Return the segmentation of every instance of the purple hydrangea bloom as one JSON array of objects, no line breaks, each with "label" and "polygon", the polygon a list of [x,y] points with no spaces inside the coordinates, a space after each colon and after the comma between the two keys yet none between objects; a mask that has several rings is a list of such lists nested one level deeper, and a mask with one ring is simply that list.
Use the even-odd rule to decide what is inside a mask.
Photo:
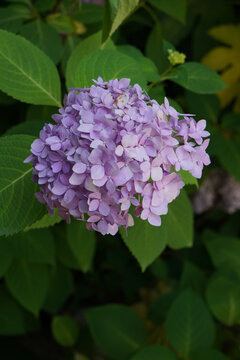
[{"label": "purple hydrangea bloom", "polygon": [[33,180],[40,185],[40,192],[35,195],[39,201],[46,204],[51,215],[56,207],[59,215],[70,222],[70,215],[78,219],[84,220],[88,229],[98,231],[103,234],[115,234],[121,224],[126,228],[135,224],[129,211],[131,204],[135,209],[135,215],[148,220],[151,225],[161,226],[161,215],[167,214],[169,205],[179,194],[184,185],[181,175],[177,173],[180,169],[187,170],[196,178],[201,178],[203,166],[209,164],[210,160],[206,150],[209,140],[202,140],[210,134],[205,129],[206,121],[202,120],[197,123],[191,115],[180,114],[170,106],[167,98],[161,106],[154,100],[150,100],[137,83],[131,88],[129,79],[112,80],[105,82],[99,77],[90,88],[73,89],[65,96],[64,107],[59,110],[59,114],[53,115],[56,125],[46,124],[40,134],[40,138],[33,142],[31,148],[32,154],[24,161],[33,163]]}]

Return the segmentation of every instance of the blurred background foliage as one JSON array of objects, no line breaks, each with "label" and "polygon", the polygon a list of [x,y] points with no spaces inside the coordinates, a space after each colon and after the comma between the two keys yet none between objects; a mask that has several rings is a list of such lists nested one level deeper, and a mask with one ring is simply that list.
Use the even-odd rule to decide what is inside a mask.
[{"label": "blurred background foliage", "polygon": [[[68,226],[55,214],[52,219],[41,207],[31,211],[39,215],[24,223],[28,204],[17,211],[15,229],[0,227],[0,234],[13,236],[0,236],[0,354],[2,359],[141,360],[204,360],[240,360],[240,133],[240,2],[236,0],[151,0],[145,1],[127,0],[87,1],[59,0],[2,0],[0,10],[0,29],[22,36],[42,50],[58,68],[63,94],[70,87],[87,85],[90,80],[88,72],[96,75],[103,70],[111,79],[113,68],[127,60],[133,66],[131,72],[121,74],[142,83],[151,97],[162,103],[165,95],[179,111],[196,114],[197,119],[206,118],[211,137],[209,151],[212,163],[204,172],[203,178],[197,184],[186,174],[186,192],[173,204],[160,229],[136,223],[136,230],[130,230],[128,238],[124,232],[113,237],[95,234],[86,230],[82,223],[74,221]],[[22,135],[37,136],[44,123],[51,122],[51,115],[57,112],[57,107],[24,100],[21,93],[13,93],[0,84],[1,134],[0,146],[2,160],[7,146],[15,153],[14,142],[8,144],[6,135]],[[108,56],[107,69],[100,66],[102,58]],[[94,68],[93,61],[98,58],[98,66]],[[128,241],[135,237],[133,244]]]}]

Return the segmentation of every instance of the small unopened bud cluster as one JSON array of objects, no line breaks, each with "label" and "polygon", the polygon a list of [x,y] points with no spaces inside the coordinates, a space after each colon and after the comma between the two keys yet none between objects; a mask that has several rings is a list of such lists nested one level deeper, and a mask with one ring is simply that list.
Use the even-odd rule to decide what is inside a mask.
[{"label": "small unopened bud cluster", "polygon": [[184,53],[181,53],[177,51],[172,51],[174,50],[170,49],[168,51],[169,54],[168,59],[171,65],[176,66],[176,65],[181,64],[185,62],[186,56]]}]

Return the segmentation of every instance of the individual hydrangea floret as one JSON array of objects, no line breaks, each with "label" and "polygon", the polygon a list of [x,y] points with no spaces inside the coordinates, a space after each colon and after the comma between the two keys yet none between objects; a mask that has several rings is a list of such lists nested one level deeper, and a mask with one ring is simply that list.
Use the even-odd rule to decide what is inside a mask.
[{"label": "individual hydrangea floret", "polygon": [[33,142],[31,148],[32,154],[24,161],[33,163],[33,180],[40,185],[40,191],[35,195],[39,201],[46,204],[51,215],[56,207],[60,216],[70,222],[70,216],[85,221],[88,229],[98,231],[103,234],[115,234],[120,226],[128,227],[134,224],[133,218],[129,211],[132,206],[136,216],[156,226],[161,226],[161,215],[167,214],[169,205],[179,194],[184,185],[181,175],[177,173],[180,169],[187,170],[196,178],[201,178],[203,166],[211,163],[206,151],[209,141],[202,139],[210,134],[205,130],[206,120],[196,122],[191,115],[180,114],[170,105],[166,97],[163,105],[160,105],[146,95],[138,84],[130,86],[130,79],[111,80],[105,83],[101,77],[89,88],[71,89],[64,99],[64,107],[59,110],[59,114],[53,115],[56,125],[46,124],[40,133],[40,138]]}]

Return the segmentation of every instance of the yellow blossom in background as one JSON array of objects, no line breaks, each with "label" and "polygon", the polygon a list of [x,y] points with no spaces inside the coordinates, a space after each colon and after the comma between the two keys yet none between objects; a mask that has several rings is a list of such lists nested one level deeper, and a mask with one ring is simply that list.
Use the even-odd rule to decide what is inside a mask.
[{"label": "yellow blossom in background", "polygon": [[226,107],[229,104],[235,99],[234,104],[234,112],[240,112],[240,25],[235,25],[231,24],[229,25],[223,25],[212,28],[209,32],[210,35],[217,40],[218,40],[228,46],[218,46],[211,50],[206,54],[202,60],[203,64],[210,66],[213,70],[219,71],[223,80],[228,86],[222,90],[218,94],[220,101],[222,107]]},{"label": "yellow blossom in background", "polygon": [[175,66],[176,65],[181,64],[185,62],[186,56],[184,53],[181,53],[177,51],[173,51],[172,49],[168,49],[168,53],[169,53],[168,59],[171,64],[171,65]]}]

